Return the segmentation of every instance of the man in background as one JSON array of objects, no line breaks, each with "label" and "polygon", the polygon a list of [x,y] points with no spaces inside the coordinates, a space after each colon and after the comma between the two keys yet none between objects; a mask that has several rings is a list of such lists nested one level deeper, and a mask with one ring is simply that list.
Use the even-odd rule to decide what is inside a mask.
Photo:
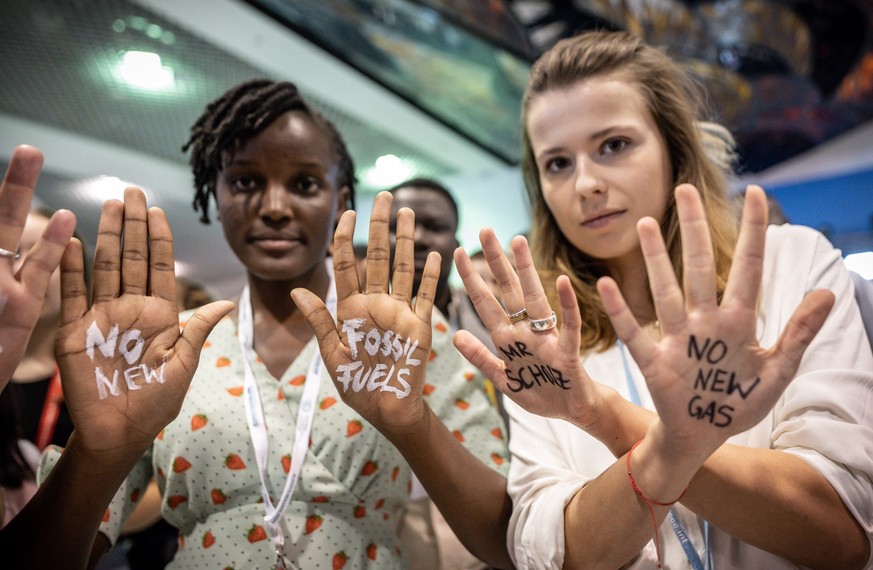
[{"label": "man in background", "polygon": [[[395,248],[396,216],[400,208],[409,207],[415,214],[415,237],[413,295],[417,295],[428,253],[435,250],[441,257],[440,273],[435,295],[434,306],[447,320],[452,332],[463,329],[469,331],[494,353],[493,343],[464,289],[451,287],[448,280],[453,268],[453,254],[458,245],[459,209],[449,190],[437,181],[417,177],[388,190],[393,196],[391,223],[389,229],[392,256]],[[478,570],[487,567],[464,548],[418,482],[414,481],[410,504],[401,538],[405,550],[409,552],[413,567],[424,570],[445,570],[449,569]],[[506,416],[491,382],[486,380],[486,389],[506,421]]]}]

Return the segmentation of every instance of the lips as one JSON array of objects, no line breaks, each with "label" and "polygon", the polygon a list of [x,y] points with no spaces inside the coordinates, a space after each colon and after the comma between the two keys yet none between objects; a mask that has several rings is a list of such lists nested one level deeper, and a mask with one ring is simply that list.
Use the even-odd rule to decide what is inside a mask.
[{"label": "lips", "polygon": [[583,220],[581,224],[584,227],[592,229],[597,229],[606,226],[626,212],[624,209],[605,209],[596,212],[590,215]]},{"label": "lips", "polygon": [[298,235],[281,232],[270,232],[266,233],[261,233],[251,236],[248,241],[261,249],[272,252],[283,252],[292,248],[302,242],[301,238]]}]

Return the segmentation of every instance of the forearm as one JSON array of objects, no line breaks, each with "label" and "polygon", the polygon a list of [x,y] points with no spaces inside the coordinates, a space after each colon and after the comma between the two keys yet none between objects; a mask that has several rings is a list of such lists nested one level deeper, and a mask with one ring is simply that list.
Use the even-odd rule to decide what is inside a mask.
[{"label": "forearm", "polygon": [[[565,533],[565,545],[564,568],[597,568],[612,569],[625,565],[653,538],[656,528],[663,520],[670,508],[647,503],[631,488],[625,454],[596,479],[585,486],[571,499],[564,511]],[[672,459],[655,437],[646,437],[632,453],[631,469],[636,484],[648,498],[661,502],[668,502],[680,496],[702,461],[694,458]]]},{"label": "forearm", "polygon": [[426,407],[425,414],[417,427],[402,434],[386,434],[402,454],[456,535],[470,552],[493,567],[512,568],[506,544],[506,535],[512,504],[506,490],[506,479],[483,463],[458,442],[430,408]]},{"label": "forearm", "polygon": [[828,481],[802,459],[781,451],[724,445],[707,460],[692,481],[682,503],[698,515],[737,539],[809,568],[862,568],[869,557],[869,543],[864,532]]},{"label": "forearm", "polygon": [[[12,522],[0,532],[0,549],[4,554],[4,560],[13,561],[11,568],[87,568],[102,516],[119,487],[141,454],[133,450],[126,454],[110,457],[92,455],[78,447],[75,432],[57,464],[32,499]],[[46,537],[50,537],[51,547],[46,549]],[[98,543],[105,549],[109,542],[104,540]]]}]

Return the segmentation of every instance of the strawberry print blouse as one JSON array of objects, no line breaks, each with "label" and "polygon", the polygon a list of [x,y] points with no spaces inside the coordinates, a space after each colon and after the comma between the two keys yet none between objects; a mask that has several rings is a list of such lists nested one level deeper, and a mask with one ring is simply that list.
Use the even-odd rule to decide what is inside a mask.
[{"label": "strawberry print blouse", "polygon": [[[247,426],[243,396],[243,364],[234,321],[226,317],[217,325],[203,349],[199,366],[178,417],[161,432],[153,445],[120,488],[105,515],[100,530],[114,543],[153,474],[162,493],[162,515],[180,531],[178,552],[168,569],[270,569],[276,556],[263,524],[264,511],[260,491],[261,482]],[[411,471],[398,451],[374,428],[343,402],[327,372],[323,371],[308,451],[297,486],[282,520],[287,556],[295,568],[372,569],[406,568],[409,564],[400,547],[397,529],[409,497]],[[507,449],[500,416],[486,395],[484,377],[454,349],[446,320],[435,311],[432,349],[423,393],[431,407],[460,441],[483,462],[505,475],[508,470]],[[268,486],[277,502],[291,465],[297,409],[310,362],[318,347],[313,338],[279,381],[258,361],[252,363],[267,423],[269,443]],[[56,461],[60,453],[56,448],[44,455],[41,479]],[[190,312],[180,315],[183,325]]]}]

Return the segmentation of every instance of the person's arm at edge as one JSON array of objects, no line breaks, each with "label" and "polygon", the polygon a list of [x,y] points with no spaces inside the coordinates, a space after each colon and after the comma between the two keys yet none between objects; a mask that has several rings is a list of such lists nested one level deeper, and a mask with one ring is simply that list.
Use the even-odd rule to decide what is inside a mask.
[{"label": "person's arm at edge", "polygon": [[506,478],[480,461],[453,436],[429,406],[425,406],[425,412],[415,428],[396,433],[384,430],[384,434],[399,450],[457,536],[470,552],[491,566],[501,568],[513,568],[507,547],[506,536],[512,504],[506,490]]},{"label": "person's arm at edge", "polygon": [[[0,550],[11,567],[22,569],[61,568],[92,568],[109,547],[109,540],[98,531],[101,519],[118,488],[145,450],[130,449],[130,453],[96,456],[78,447],[74,432],[57,465],[28,504],[0,533]],[[48,536],[51,544],[47,546]]]}]

